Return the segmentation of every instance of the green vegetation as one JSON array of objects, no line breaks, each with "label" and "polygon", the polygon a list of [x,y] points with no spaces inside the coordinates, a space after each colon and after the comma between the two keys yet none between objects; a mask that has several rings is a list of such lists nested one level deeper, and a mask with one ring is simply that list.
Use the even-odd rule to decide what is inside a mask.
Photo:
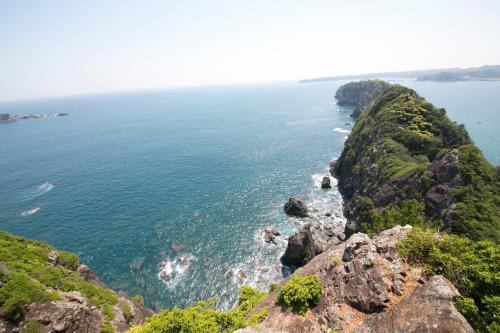
[{"label": "green vegetation", "polygon": [[456,233],[465,235],[474,240],[490,240],[498,243],[500,239],[500,178],[496,170],[483,156],[477,147],[470,145],[466,145],[459,148],[459,168],[465,185],[457,189],[454,193],[457,199],[457,206],[453,213],[453,228]]},{"label": "green vegetation", "polygon": [[338,104],[342,106],[351,106],[355,108],[350,116],[358,118],[362,111],[383,93],[390,86],[387,82],[380,80],[367,80],[363,81],[359,81],[347,83],[338,89],[335,96],[338,100]]},{"label": "green vegetation", "polygon": [[102,324],[101,329],[101,333],[114,333],[114,330],[111,324],[108,320],[105,320]]},{"label": "green vegetation", "polygon": [[362,232],[372,235],[393,227],[397,225],[426,226],[432,226],[432,223],[424,220],[423,215],[423,210],[420,204],[414,199],[406,200],[402,202],[397,206],[390,209],[387,209],[380,213],[376,210],[372,211],[371,223],[361,223]]},{"label": "green vegetation", "polygon": [[144,305],[144,298],[143,296],[138,294],[139,295],[135,295],[130,298],[131,300],[136,302],[137,303],[141,305]]},{"label": "green vegetation", "polygon": [[265,298],[266,294],[255,290],[247,286],[243,286],[240,290],[240,295],[237,307],[227,312],[219,312],[215,310],[214,304],[214,300],[204,301],[200,301],[196,305],[182,309],[175,307],[171,310],[164,310],[157,314],[147,318],[147,323],[141,326],[135,326],[129,330],[129,333],[229,333],[241,328],[254,325],[263,320],[267,315],[267,310],[263,309],[256,313],[250,314],[257,304]]},{"label": "green vegetation", "polygon": [[[397,85],[392,85],[387,89],[361,113],[338,161],[335,171],[339,177],[339,187],[349,201],[348,205],[352,211],[350,215],[361,223],[361,227],[365,232],[374,233],[397,224],[409,224],[420,225],[424,222],[429,224],[442,223],[445,229],[474,240],[490,240],[498,243],[500,239],[500,180],[499,173],[472,143],[464,127],[453,122],[447,117],[444,109],[438,109],[410,89]],[[428,190],[440,188],[446,198],[451,198],[454,208],[447,211],[427,197]],[[431,164],[436,161],[449,164],[442,169]],[[458,156],[458,163],[451,159],[441,160],[445,156]],[[454,172],[459,172],[458,178],[454,178]]]},{"label": "green vegetation", "polygon": [[449,279],[457,288],[464,297],[456,301],[457,307],[478,332],[498,332],[500,325],[500,246],[488,241],[475,242],[461,236],[446,234],[439,234],[434,231],[415,228],[408,233],[408,237],[398,244],[398,252],[407,258],[410,263],[421,266],[431,275],[440,274]]},{"label": "green vegetation", "polygon": [[42,331],[42,326],[39,322],[30,320],[26,322],[21,332],[24,333],[41,333]]},{"label": "green vegetation", "polygon": [[57,251],[46,243],[24,239],[4,232],[0,232],[0,281],[4,284],[0,291],[0,315],[14,321],[21,320],[25,313],[27,304],[34,302],[42,303],[59,299],[58,291],[78,291],[94,305],[108,307],[116,303],[118,295],[110,289],[100,287],[86,282],[74,271],[78,266],[79,261],[76,255],[58,250],[58,266],[51,266],[48,262],[48,251]]},{"label": "green vegetation", "polygon": [[289,282],[284,286],[281,289],[278,296],[278,301],[282,303],[296,312],[302,315],[306,313],[309,308],[316,306],[319,302],[323,286],[318,280],[317,276],[313,275],[307,276],[301,276],[296,274],[291,277]]},{"label": "green vegetation", "polygon": [[122,307],[122,311],[125,321],[129,324],[131,323],[133,319],[133,315],[131,306],[127,303]]}]

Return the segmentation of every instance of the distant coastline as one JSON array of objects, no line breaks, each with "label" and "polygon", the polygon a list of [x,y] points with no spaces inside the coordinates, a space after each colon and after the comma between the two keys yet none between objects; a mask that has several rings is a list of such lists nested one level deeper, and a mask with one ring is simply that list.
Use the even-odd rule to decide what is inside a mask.
[{"label": "distant coastline", "polygon": [[413,79],[420,81],[452,82],[461,81],[500,81],[500,65],[485,65],[480,67],[464,68],[453,68],[435,69],[411,71],[389,72],[372,73],[368,74],[353,75],[335,76],[307,79],[299,81],[299,83],[309,83],[342,80],[373,79],[394,79],[398,78]]},{"label": "distant coastline", "polygon": [[13,115],[9,114],[5,113],[6,114],[0,114],[0,123],[12,122],[15,121],[20,120],[35,119],[39,119],[53,117],[59,117],[66,116],[69,114],[64,112],[58,112],[60,113],[42,114],[33,114]]}]

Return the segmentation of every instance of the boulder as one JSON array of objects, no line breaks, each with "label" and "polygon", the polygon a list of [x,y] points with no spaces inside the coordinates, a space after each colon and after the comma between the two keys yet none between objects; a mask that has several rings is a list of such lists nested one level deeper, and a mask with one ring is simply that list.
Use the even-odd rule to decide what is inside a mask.
[{"label": "boulder", "polygon": [[287,215],[295,216],[300,217],[307,217],[308,215],[307,207],[305,203],[302,199],[294,198],[289,198],[288,202],[284,205],[284,210]]},{"label": "boulder", "polygon": [[304,265],[308,262],[317,254],[316,248],[310,227],[308,225],[289,238],[287,247],[283,256],[279,259],[283,264],[288,266],[292,266],[296,268],[300,267]]},{"label": "boulder", "polygon": [[271,243],[276,245],[276,237],[281,235],[280,234],[277,230],[276,230],[272,228],[266,228],[263,230],[263,234],[264,240],[266,243]]},{"label": "boulder", "polygon": [[454,305],[453,300],[460,295],[456,289],[448,280],[441,276],[433,276],[424,285],[417,287],[412,294],[389,310],[376,315],[370,316],[363,321],[360,326],[352,330],[352,332],[359,333],[378,332],[385,333],[421,332],[450,333],[470,333],[474,332],[471,326],[457,310]]},{"label": "boulder", "polygon": [[324,176],[321,183],[321,188],[324,189],[330,189],[332,187],[330,182],[330,178],[328,176]]}]

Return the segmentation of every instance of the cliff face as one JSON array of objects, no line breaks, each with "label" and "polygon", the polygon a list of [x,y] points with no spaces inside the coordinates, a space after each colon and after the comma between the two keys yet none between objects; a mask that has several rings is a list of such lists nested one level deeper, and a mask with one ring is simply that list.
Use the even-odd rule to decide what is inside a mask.
[{"label": "cliff face", "polygon": [[[276,300],[280,290],[287,281],[283,281],[254,311],[268,310],[268,315],[260,325],[259,332],[277,332],[300,333],[331,332],[335,329],[342,332],[455,332],[473,332],[472,328],[454,306],[453,300],[460,295],[454,286],[442,276],[427,277],[420,269],[411,267],[397,254],[396,245],[412,227],[398,227],[383,231],[371,240],[366,234],[357,233],[343,243],[332,247],[315,257],[295,274],[306,276],[312,275],[317,276],[323,287],[319,303],[304,316],[285,309]],[[248,328],[240,332],[258,332]]]},{"label": "cliff face", "polygon": [[119,295],[105,286],[87,266],[80,264],[77,255],[57,250],[47,244],[14,236],[0,231],[0,332],[44,332],[75,332],[80,333],[101,332],[125,332],[132,323],[141,323],[154,312],[143,307],[140,297],[132,299]]},{"label": "cliff face", "polygon": [[338,101],[337,104],[341,106],[348,106],[353,107],[353,112],[351,113],[351,117],[358,118],[362,110],[366,108],[369,104],[379,97],[384,91],[388,89],[390,85],[386,82],[381,80],[367,80],[365,81],[351,82],[340,87],[337,91],[335,97]]},{"label": "cliff face", "polygon": [[341,157],[332,164],[331,171],[339,180],[339,188],[345,198],[344,212],[349,221],[346,228],[347,236],[357,231],[378,232],[397,223],[403,224],[423,218],[423,224],[439,224],[441,229],[463,235],[475,240],[491,240],[498,243],[500,239],[500,181],[495,169],[472,143],[464,127],[449,120],[444,109],[438,109],[410,89],[395,85],[388,88],[362,112],[345,144]]}]

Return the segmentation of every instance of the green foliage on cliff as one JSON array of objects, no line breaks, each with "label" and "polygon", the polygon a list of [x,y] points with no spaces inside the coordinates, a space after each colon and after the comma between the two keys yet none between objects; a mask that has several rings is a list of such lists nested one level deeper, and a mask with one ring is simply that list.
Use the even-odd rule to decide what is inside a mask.
[{"label": "green foliage on cliff", "polygon": [[362,111],[364,109],[384,92],[390,86],[387,82],[380,80],[367,80],[363,81],[351,82],[344,85],[338,89],[335,96],[338,100],[338,104],[342,106],[350,106],[354,107],[351,117],[358,117]]},{"label": "green foliage on cliff", "polygon": [[500,177],[495,169],[472,143],[464,127],[451,121],[444,110],[435,107],[411,89],[393,84],[362,113],[356,123],[335,168],[341,190],[346,198],[350,218],[357,220],[365,231],[374,232],[393,226],[396,219],[407,219],[405,213],[400,211],[409,200],[415,200],[422,208],[422,217],[427,221],[441,221],[445,229],[475,240],[485,240],[500,241]]},{"label": "green foliage on cliff", "polygon": [[81,295],[87,298],[91,304],[98,306],[109,306],[115,304],[117,300],[117,294],[109,289],[100,287],[84,281],[74,270],[78,267],[79,261],[77,256],[68,252],[58,251],[58,266],[51,266],[48,262],[48,251],[57,251],[46,243],[24,239],[4,232],[0,232],[0,281],[4,284],[0,291],[0,315],[12,320],[20,320],[24,315],[27,304],[34,302],[46,302],[60,298],[56,291],[79,291]]},{"label": "green foliage on cliff", "polygon": [[372,211],[372,223],[361,223],[362,232],[372,235],[380,232],[386,229],[389,229],[397,225],[403,225],[422,226],[426,223],[423,218],[423,211],[421,206],[415,199],[402,201],[399,206],[386,210],[381,213],[377,211]]},{"label": "green foliage on cliff", "polygon": [[282,303],[296,312],[302,315],[306,313],[309,308],[316,306],[319,302],[323,286],[315,275],[305,276],[301,276],[296,274],[291,277],[289,282],[281,288],[278,297],[278,301]]},{"label": "green foliage on cliff", "polygon": [[266,294],[253,289],[247,286],[243,286],[240,290],[240,295],[237,307],[229,311],[223,312],[216,311],[213,300],[205,301],[200,301],[196,305],[182,309],[175,307],[171,310],[164,310],[157,314],[147,318],[147,323],[141,326],[132,327],[128,333],[229,333],[241,328],[256,324],[264,319],[267,315],[266,308],[254,314],[250,314],[257,304],[265,298]]},{"label": "green foliage on cliff", "polygon": [[445,276],[453,283],[464,297],[456,301],[457,307],[473,326],[477,330],[483,332],[497,332],[500,327],[500,246],[488,241],[473,242],[467,238],[449,234],[439,234],[434,231],[415,228],[398,245],[398,252],[407,258],[410,263],[422,266],[430,275],[439,274]]},{"label": "green foliage on cliff", "polygon": [[457,233],[466,235],[473,240],[490,240],[498,243],[500,239],[500,178],[495,169],[483,156],[477,147],[470,145],[466,145],[459,148],[459,168],[465,185],[459,188],[455,192],[457,206],[453,213],[453,228]]}]

